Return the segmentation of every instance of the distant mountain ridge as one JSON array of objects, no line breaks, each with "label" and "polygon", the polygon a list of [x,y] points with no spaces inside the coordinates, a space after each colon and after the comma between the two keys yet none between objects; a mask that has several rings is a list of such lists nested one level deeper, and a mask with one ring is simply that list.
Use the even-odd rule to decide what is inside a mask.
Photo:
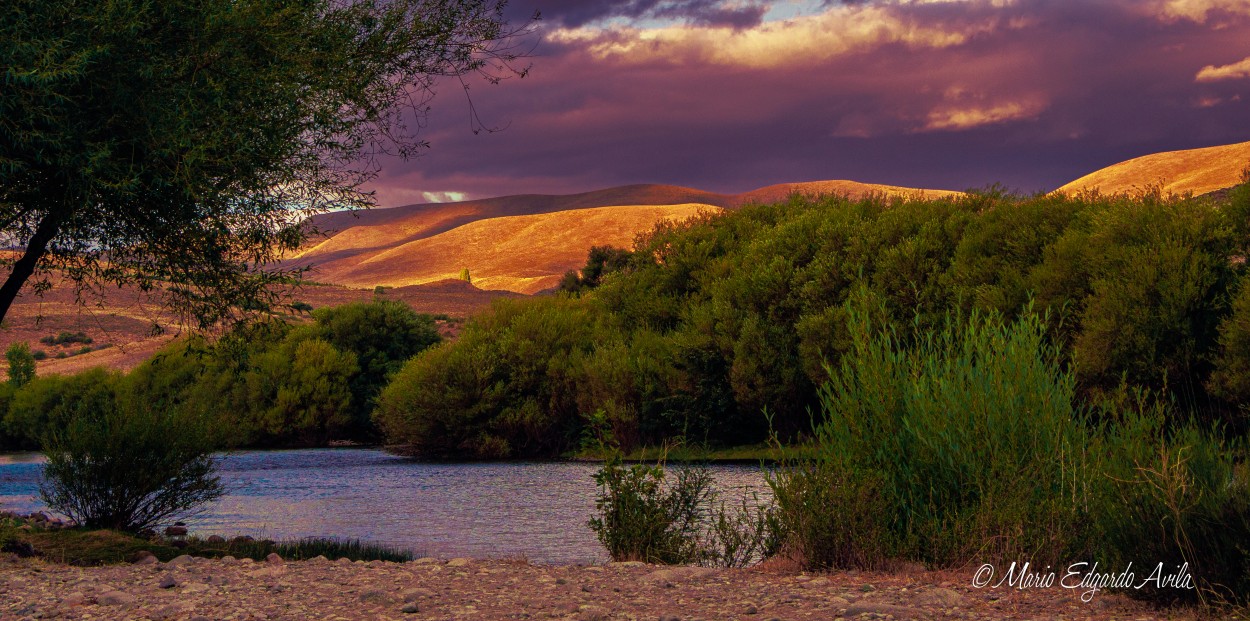
[{"label": "distant mountain ridge", "polygon": [[462,269],[469,269],[475,286],[531,294],[554,286],[565,271],[580,267],[592,245],[631,246],[635,235],[651,230],[659,221],[686,219],[704,211],[735,208],[748,203],[780,201],[793,193],[846,195],[856,198],[873,193],[900,194],[936,197],[955,193],[838,180],[774,185],[739,194],[723,194],[679,186],[651,184],[628,185],[569,195],[519,195],[446,203],[429,203],[351,213],[330,213],[313,217],[308,224],[327,236],[284,262],[289,267],[311,267],[314,280],[355,287],[408,286],[455,278]]},{"label": "distant mountain ridge", "polygon": [[1200,195],[1233,187],[1241,182],[1243,173],[1250,165],[1250,141],[1239,143],[1194,149],[1163,152],[1136,157],[1104,168],[1081,177],[1057,189],[1058,192],[1071,193],[1094,190],[1107,194],[1139,192],[1157,186],[1163,193]]},{"label": "distant mountain ridge", "polygon": [[[959,193],[837,180],[772,185],[738,194],[723,194],[681,186],[649,184],[628,185],[568,195],[527,194],[447,203],[429,203],[360,212],[322,214],[308,223],[327,235],[283,262],[289,267],[311,267],[313,280],[360,288],[413,286],[454,279],[467,267],[475,287],[531,294],[555,286],[564,272],[581,266],[591,245],[631,246],[636,236],[652,229],[660,221],[685,219],[706,211],[737,208],[745,204],[776,202],[794,194],[837,194],[855,198],[877,193],[935,198]],[[1250,163],[1250,141],[1236,144],[1152,154],[1117,163],[1067,183],[1055,191],[1070,193],[1095,190],[1105,193],[1138,192],[1156,187],[1166,193],[1202,194],[1235,186]]]}]

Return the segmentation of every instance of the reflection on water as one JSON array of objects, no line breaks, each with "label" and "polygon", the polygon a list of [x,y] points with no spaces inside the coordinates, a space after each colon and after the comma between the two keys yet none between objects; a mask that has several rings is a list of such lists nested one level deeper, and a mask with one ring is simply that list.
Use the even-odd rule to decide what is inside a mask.
[{"label": "reflection on water", "polygon": [[[240,452],[223,457],[220,471],[228,493],[191,522],[195,534],[249,535],[279,539],[319,536],[356,538],[413,549],[420,554],[439,556],[503,557],[524,556],[533,562],[586,563],[606,560],[606,556],[586,524],[592,514],[596,489],[592,477],[597,465],[576,463],[417,463],[373,449],[314,449],[288,451]],[[36,496],[42,457],[29,454],[0,456],[0,508],[25,512],[43,509]],[[718,466],[711,468],[717,484],[732,498],[748,491],[767,492],[757,466]]]}]

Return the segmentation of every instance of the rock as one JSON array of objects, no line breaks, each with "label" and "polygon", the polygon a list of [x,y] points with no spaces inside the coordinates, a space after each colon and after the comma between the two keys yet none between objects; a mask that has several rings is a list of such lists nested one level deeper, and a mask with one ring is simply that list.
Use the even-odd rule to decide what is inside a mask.
[{"label": "rock", "polygon": [[643,577],[643,580],[662,585],[667,585],[677,581],[684,580],[704,578],[716,573],[716,569],[701,567],[673,567],[652,572]]},{"label": "rock", "polygon": [[437,558],[431,557],[421,557],[411,562],[420,565],[431,564],[435,564],[439,562]]},{"label": "rock", "polygon": [[157,621],[163,621],[171,619],[176,619],[183,616],[191,607],[191,604],[183,602],[178,602],[161,607],[152,614],[152,618]]},{"label": "rock", "polygon": [[140,565],[149,565],[158,563],[157,557],[152,552],[145,550],[135,553],[132,563]]},{"label": "rock", "polygon": [[413,602],[419,599],[434,597],[434,592],[428,589],[422,588],[412,588],[414,589],[405,590],[402,594],[402,598],[404,602]]},{"label": "rock", "polygon": [[473,560],[466,558],[453,558],[446,563],[447,566],[452,567],[457,567],[466,566],[470,564]]},{"label": "rock", "polygon": [[227,564],[235,563],[238,559],[231,555],[228,555],[221,557],[220,562]]},{"label": "rock", "polygon": [[190,555],[183,554],[176,557],[166,563],[166,565],[175,567],[193,564],[194,560]]},{"label": "rock", "polygon": [[919,603],[947,608],[961,606],[965,604],[965,597],[956,591],[948,588],[935,588],[922,591],[914,596],[914,600]]},{"label": "rock", "polygon": [[420,612],[419,606],[415,603],[408,603],[400,609],[401,613],[412,614]]},{"label": "rock", "polygon": [[339,565],[348,565],[353,564],[351,560],[345,557],[343,557],[336,560],[335,563]]},{"label": "rock", "polygon": [[87,598],[85,594],[79,591],[76,591],[71,593],[61,600],[61,604],[69,606],[76,606],[84,604]]},{"label": "rock", "polygon": [[889,615],[900,621],[910,619],[916,619],[924,617],[924,612],[918,609],[899,605],[878,602],[860,601],[848,606],[843,616],[850,618],[864,614]]},{"label": "rock", "polygon": [[137,598],[130,594],[120,591],[108,591],[97,596],[96,600],[99,605],[127,605],[135,602]]},{"label": "rock", "polygon": [[618,567],[643,567],[647,564],[640,561],[622,561],[620,562],[613,562],[609,563],[609,566]]},{"label": "rock", "polygon": [[753,604],[747,604],[743,610],[743,614],[748,615],[753,615],[758,614],[758,608]]},{"label": "rock", "polygon": [[230,540],[230,543],[235,544],[241,544],[254,542],[256,540],[250,536],[236,536]]},{"label": "rock", "polygon": [[609,616],[609,611],[604,607],[592,605],[585,605],[580,606],[575,618],[578,621],[606,621]]},{"label": "rock", "polygon": [[158,587],[162,589],[167,589],[172,588],[178,585],[178,582],[172,574],[168,573],[161,577],[158,583]]},{"label": "rock", "polygon": [[174,537],[179,537],[186,536],[189,530],[184,526],[175,525],[167,527],[164,532],[165,536]]},{"label": "rock", "polygon": [[681,621],[680,617],[673,615],[669,615],[661,614],[659,617],[659,621]]},{"label": "rock", "polygon": [[284,559],[279,555],[275,552],[272,552],[267,555],[265,559],[267,563],[275,564],[279,564],[284,563]]},{"label": "rock", "polygon": [[329,559],[323,555],[319,555],[308,560],[305,562],[316,564],[322,564],[329,563]]},{"label": "rock", "polygon": [[187,547],[188,542],[183,539],[175,539],[169,542],[172,547],[180,549]]},{"label": "rock", "polygon": [[208,617],[201,615],[192,616],[188,621],[214,621]]},{"label": "rock", "polygon": [[184,594],[192,594],[204,592],[210,590],[211,586],[201,583],[192,583],[187,585],[180,591]]},{"label": "rock", "polygon": [[392,601],[391,595],[382,590],[376,589],[364,591],[359,597],[360,601],[365,603],[386,605],[391,603]]},{"label": "rock", "polygon": [[226,543],[226,539],[219,535],[210,535],[206,540],[207,543],[214,544],[222,544]]}]

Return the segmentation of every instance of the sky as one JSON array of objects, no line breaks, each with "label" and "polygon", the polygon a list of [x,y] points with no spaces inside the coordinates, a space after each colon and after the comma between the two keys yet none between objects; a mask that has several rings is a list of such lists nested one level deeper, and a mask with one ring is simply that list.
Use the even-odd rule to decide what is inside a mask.
[{"label": "sky", "polygon": [[468,97],[457,83],[442,82],[421,136],[431,148],[411,160],[386,160],[373,187],[382,206],[528,193],[565,194],[635,183],[667,183],[732,194],[776,183],[837,179],[959,191],[996,184],[1024,192],[1049,190],[1106,165],[1148,153],[1250,141],[1250,0],[512,0],[507,11],[515,25],[537,10],[542,14],[525,44],[532,49],[529,75],[494,85],[470,79]]}]

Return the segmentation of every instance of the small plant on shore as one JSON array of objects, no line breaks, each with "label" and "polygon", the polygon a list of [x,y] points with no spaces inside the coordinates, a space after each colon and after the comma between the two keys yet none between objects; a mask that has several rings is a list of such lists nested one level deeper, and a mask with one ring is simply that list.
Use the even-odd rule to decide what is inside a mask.
[{"label": "small plant on shore", "polygon": [[591,519],[589,524],[614,561],[638,561],[663,564],[681,564],[696,563],[703,560],[704,551],[699,544],[699,538],[708,517],[708,508],[712,492],[710,475],[705,468],[684,467],[675,469],[671,480],[663,465],[623,465],[619,452],[613,452],[594,478],[600,489],[596,502],[597,517]]},{"label": "small plant on shore", "polygon": [[115,389],[96,393],[95,397],[67,405],[70,420],[63,429],[50,431],[43,437],[42,448],[48,459],[39,493],[46,505],[88,528],[105,528],[133,532],[152,527],[176,517],[194,514],[223,493],[212,452],[216,447],[215,437],[203,419],[174,410],[160,411],[120,393]]}]

